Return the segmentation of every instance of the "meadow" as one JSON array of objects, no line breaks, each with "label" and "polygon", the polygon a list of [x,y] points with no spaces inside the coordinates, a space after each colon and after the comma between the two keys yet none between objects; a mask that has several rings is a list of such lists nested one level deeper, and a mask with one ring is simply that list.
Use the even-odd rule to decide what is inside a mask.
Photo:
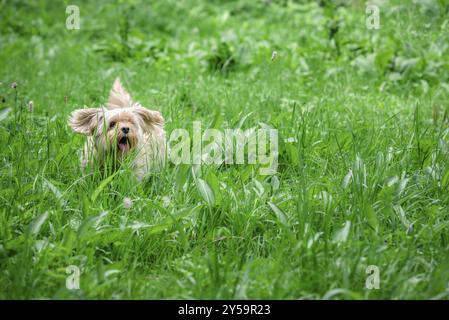
[{"label": "meadow", "polygon": [[[212,0],[120,1],[0,1],[0,299],[449,299],[449,2],[445,0],[409,1],[374,1],[380,12],[379,29],[368,28],[365,1]],[[278,166],[275,175],[260,175],[259,164],[227,165],[168,165],[160,172],[154,173],[138,183],[126,166],[113,173],[82,174],[78,154],[85,138],[73,133],[66,120],[74,109],[104,105],[115,77],[120,77],[128,91],[145,107],[163,112],[167,134],[176,129],[192,130],[192,123],[200,120],[204,128],[224,129],[269,127],[278,130]],[[71,30],[66,25],[68,4],[79,6],[80,28]],[[79,289],[66,287],[74,266],[80,270]],[[374,289],[366,285],[374,269],[380,281]]]}]

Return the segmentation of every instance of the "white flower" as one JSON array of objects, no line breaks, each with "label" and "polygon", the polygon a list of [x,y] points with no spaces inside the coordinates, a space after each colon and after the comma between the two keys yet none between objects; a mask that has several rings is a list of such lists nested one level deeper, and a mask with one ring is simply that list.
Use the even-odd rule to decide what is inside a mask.
[{"label": "white flower", "polygon": [[34,105],[33,101],[29,101],[28,104],[28,108],[29,112],[33,112]]},{"label": "white flower", "polygon": [[132,200],[130,198],[126,197],[123,200],[123,205],[125,209],[130,209],[132,206]]},{"label": "white flower", "polygon": [[273,51],[272,53],[271,60],[274,61],[277,57],[278,53],[277,55],[277,51]]}]

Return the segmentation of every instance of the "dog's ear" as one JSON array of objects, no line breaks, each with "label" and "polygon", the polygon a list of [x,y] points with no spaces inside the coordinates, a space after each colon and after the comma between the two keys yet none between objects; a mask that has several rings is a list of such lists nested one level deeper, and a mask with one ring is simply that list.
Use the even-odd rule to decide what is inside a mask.
[{"label": "dog's ear", "polygon": [[145,130],[146,131],[150,130],[154,126],[163,126],[164,124],[164,120],[160,112],[158,111],[149,110],[145,108],[140,106],[133,107],[133,111],[138,117],[141,121]]},{"label": "dog's ear", "polygon": [[118,77],[114,82],[113,86],[110,93],[107,105],[108,109],[112,109],[123,108],[131,107],[133,103],[130,94],[125,90],[120,81]]},{"label": "dog's ear", "polygon": [[83,109],[76,110],[72,113],[69,120],[69,124],[72,129],[77,133],[88,135],[92,134],[97,127],[99,122],[103,117],[103,108],[87,108]]}]

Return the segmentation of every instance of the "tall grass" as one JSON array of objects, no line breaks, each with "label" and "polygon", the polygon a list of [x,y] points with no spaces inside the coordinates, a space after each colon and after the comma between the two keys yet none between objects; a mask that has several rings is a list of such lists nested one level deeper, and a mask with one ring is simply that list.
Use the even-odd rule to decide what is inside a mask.
[{"label": "tall grass", "polygon": [[[449,209],[448,125],[447,112],[449,67],[448,63],[447,2],[439,1],[411,5],[404,1],[392,1],[381,6],[381,29],[366,30],[364,3],[308,2],[263,1],[205,2],[196,0],[158,2],[124,1],[118,6],[88,0],[80,4],[81,30],[65,30],[65,1],[48,2],[40,0],[31,3],[19,1],[0,4],[0,94],[4,100],[0,114],[0,298],[175,298],[374,299],[447,299],[449,294]],[[197,166],[171,164],[138,183],[127,164],[112,172],[80,170],[78,153],[85,139],[72,133],[66,122],[71,111],[84,106],[97,107],[105,102],[114,77],[121,76],[130,92],[146,107],[163,112],[168,134],[177,127],[191,130],[193,121],[202,121],[204,127],[220,129],[266,125],[279,129],[279,166],[276,176],[260,176],[257,165]],[[80,290],[66,289],[67,266],[74,265],[81,269]],[[370,290],[365,287],[368,265],[380,267],[380,290]],[[26,106],[31,99],[35,103],[31,113]],[[272,51],[278,51],[277,59],[271,60]],[[9,87],[14,80],[18,88]]]}]

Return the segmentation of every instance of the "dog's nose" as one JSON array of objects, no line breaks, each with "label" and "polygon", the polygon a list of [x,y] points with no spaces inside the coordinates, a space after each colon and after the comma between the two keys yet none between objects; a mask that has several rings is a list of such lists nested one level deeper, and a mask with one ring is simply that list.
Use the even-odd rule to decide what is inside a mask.
[{"label": "dog's nose", "polygon": [[121,129],[124,134],[127,134],[129,131],[129,127],[122,127]]}]

